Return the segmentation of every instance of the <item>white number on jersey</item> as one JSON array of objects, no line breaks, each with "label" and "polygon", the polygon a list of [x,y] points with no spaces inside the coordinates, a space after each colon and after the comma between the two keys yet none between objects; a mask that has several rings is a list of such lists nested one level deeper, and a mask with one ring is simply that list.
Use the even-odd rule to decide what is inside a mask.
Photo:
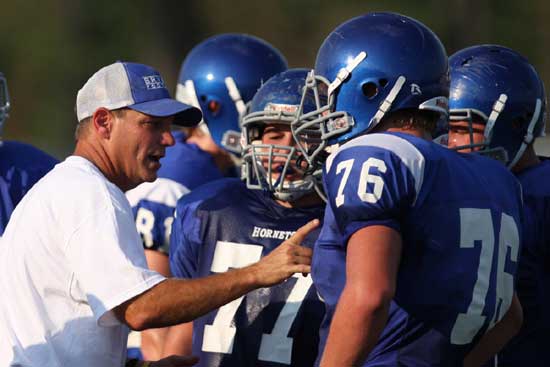
[{"label": "white number on jersey", "polygon": [[[293,340],[287,336],[298,311],[312,283],[311,275],[304,277],[300,275],[295,275],[297,280],[286,301],[278,317],[270,334],[263,334],[258,357],[259,360],[274,362],[290,365]],[[238,308],[243,300],[243,296],[221,307],[218,311],[212,325],[205,325],[202,350],[208,352],[231,354],[233,349],[233,344],[237,328],[231,325]],[[240,268],[258,261],[261,257],[263,247],[258,245],[233,243],[234,242],[217,241],[211,271],[217,273],[225,272],[230,268]]]},{"label": "white number on jersey", "polygon": [[[387,171],[387,167],[384,161],[370,156],[362,165],[358,185],[357,194],[361,201],[371,203],[376,203],[380,198],[382,194],[384,186],[384,181],[380,176],[370,172],[371,167],[375,167],[379,173],[384,173]],[[355,159],[349,159],[344,161],[339,162],[336,168],[336,174],[338,175],[343,169],[344,171],[335,200],[336,207],[339,207],[344,204],[345,200],[344,190],[350,175]],[[368,192],[368,184],[370,183],[374,184],[372,192]]]},{"label": "white number on jersey", "polygon": [[152,232],[154,227],[155,219],[153,212],[143,207],[139,207],[136,216],[136,226],[138,233],[140,233],[143,239],[144,243],[147,248],[151,248],[153,245],[153,239]]},{"label": "white number on jersey", "polygon": [[[488,290],[493,260],[493,252],[495,248],[494,227],[490,209],[460,208],[460,248],[474,248],[476,241],[481,243],[481,249],[476,282],[474,286],[471,302],[466,312],[459,314],[451,332],[451,343],[461,345],[470,343],[484,324],[486,317],[482,315]],[[513,294],[513,276],[504,271],[507,251],[510,247],[512,261],[518,261],[519,243],[519,234],[516,223],[513,218],[503,213],[502,215],[499,239],[497,270],[497,283],[495,311],[491,318],[491,326],[501,319],[510,306]],[[498,310],[503,310],[499,314]]]},{"label": "white number on jersey", "polygon": [[[136,227],[138,232],[142,236],[144,244],[148,248],[153,247],[153,231],[155,223],[155,217],[154,213],[150,210],[143,207],[139,207],[136,214]],[[166,217],[163,223],[164,227],[164,245],[166,249],[169,244],[173,217],[169,216],[170,217]]]}]

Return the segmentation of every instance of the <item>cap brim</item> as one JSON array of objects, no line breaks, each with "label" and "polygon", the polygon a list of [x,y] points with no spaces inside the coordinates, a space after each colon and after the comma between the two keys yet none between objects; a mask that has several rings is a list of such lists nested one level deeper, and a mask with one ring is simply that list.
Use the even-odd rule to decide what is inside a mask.
[{"label": "cap brim", "polygon": [[128,106],[131,109],[155,117],[163,117],[174,116],[174,124],[176,125],[189,127],[197,125],[202,119],[202,113],[200,109],[193,107],[170,98],[163,99],[145,102]]}]

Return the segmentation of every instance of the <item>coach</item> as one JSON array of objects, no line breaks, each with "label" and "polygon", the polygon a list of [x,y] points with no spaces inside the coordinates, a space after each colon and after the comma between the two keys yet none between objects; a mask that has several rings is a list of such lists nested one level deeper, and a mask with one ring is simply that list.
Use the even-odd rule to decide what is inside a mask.
[{"label": "coach", "polygon": [[[317,225],[316,221],[309,223],[276,250],[257,263],[244,268],[196,280],[166,279],[159,274],[147,269],[141,242],[124,192],[145,181],[154,181],[166,148],[175,143],[170,131],[172,123],[185,126],[196,125],[201,119],[201,111],[171,99],[159,72],[142,64],[117,62],[97,71],[78,92],[76,106],[78,121],[75,153],[58,165],[32,188],[16,208],[6,229],[0,249],[0,366],[124,366],[128,327],[135,330],[166,326],[189,321],[254,289],[279,283],[296,272],[309,272],[311,251],[298,245],[306,233]],[[173,358],[149,364],[156,366],[189,365],[191,360]]]}]

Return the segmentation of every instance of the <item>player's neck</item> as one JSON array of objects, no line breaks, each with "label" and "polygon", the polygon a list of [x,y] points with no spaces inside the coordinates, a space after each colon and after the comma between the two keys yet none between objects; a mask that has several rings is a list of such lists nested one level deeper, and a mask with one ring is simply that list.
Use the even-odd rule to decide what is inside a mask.
[{"label": "player's neck", "polygon": [[512,169],[512,172],[516,174],[521,172],[531,167],[539,164],[540,160],[536,154],[533,144],[530,144],[526,149],[523,155]]},{"label": "player's neck", "polygon": [[275,199],[278,204],[286,208],[306,208],[320,205],[323,201],[322,200],[317,193],[312,193],[305,195],[294,201],[286,201]]},{"label": "player's neck", "polygon": [[425,140],[431,141],[432,140],[432,136],[425,130],[421,128],[409,127],[390,127],[385,130],[385,131],[390,132],[396,132],[403,133],[415,136]]}]

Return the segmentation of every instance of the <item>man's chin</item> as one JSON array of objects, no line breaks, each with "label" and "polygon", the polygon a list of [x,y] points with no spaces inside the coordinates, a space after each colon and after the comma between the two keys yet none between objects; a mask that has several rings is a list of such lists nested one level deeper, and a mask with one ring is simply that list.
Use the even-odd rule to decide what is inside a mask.
[{"label": "man's chin", "polygon": [[142,181],[143,182],[152,182],[156,180],[158,176],[158,168],[156,167],[150,167],[144,171],[140,178]]},{"label": "man's chin", "polygon": [[150,172],[144,179],[144,182],[151,182],[155,181],[158,178],[157,171],[156,169],[154,172]]}]

